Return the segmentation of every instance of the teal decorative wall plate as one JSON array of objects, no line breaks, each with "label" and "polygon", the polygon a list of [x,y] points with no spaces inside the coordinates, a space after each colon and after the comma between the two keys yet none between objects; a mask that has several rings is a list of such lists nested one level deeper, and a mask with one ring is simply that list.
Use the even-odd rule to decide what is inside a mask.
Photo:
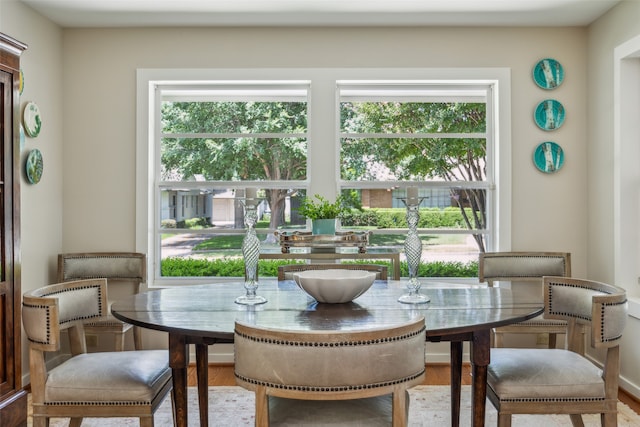
[{"label": "teal decorative wall plate", "polygon": [[565,118],[565,110],[563,106],[558,100],[548,99],[539,103],[535,110],[534,117],[536,124],[542,129],[548,131],[554,130],[560,128],[564,122]]},{"label": "teal decorative wall plate", "polygon": [[535,82],[540,88],[547,89],[555,89],[564,81],[564,70],[561,64],[553,58],[545,58],[538,62],[533,69],[533,78]]},{"label": "teal decorative wall plate", "polygon": [[541,171],[545,173],[553,173],[561,169],[564,163],[564,153],[562,148],[555,142],[543,142],[537,146],[534,152],[533,158],[535,166]]}]

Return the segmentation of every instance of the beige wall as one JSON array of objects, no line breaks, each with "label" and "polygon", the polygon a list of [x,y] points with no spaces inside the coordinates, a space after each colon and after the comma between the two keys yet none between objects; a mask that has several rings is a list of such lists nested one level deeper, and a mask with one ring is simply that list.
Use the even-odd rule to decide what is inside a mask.
[{"label": "beige wall", "polygon": [[613,126],[614,116],[613,102],[614,62],[614,48],[640,34],[640,1],[624,1],[589,28],[588,39],[589,56],[586,67],[589,77],[588,88],[589,96],[587,148],[589,152],[588,163],[589,213],[589,233],[588,274],[595,279],[612,281],[614,277],[613,219],[613,185],[614,149],[613,142],[614,130]]},{"label": "beige wall", "polygon": [[[586,30],[578,28],[560,29],[544,28],[518,29],[454,28],[260,29],[252,28],[208,29],[71,29],[64,32],[65,59],[64,102],[65,156],[64,250],[134,248],[134,224],[135,74],[137,68],[298,67],[506,67],[512,68],[513,190],[513,249],[569,251],[573,253],[574,269],[577,275],[586,273],[586,154],[585,148],[586,100]],[[544,175],[534,168],[531,158],[535,145],[551,138],[565,147],[567,159],[564,169],[556,175]],[[552,95],[562,101],[568,110],[566,125],[552,134],[539,130],[532,121],[535,104]],[[535,86],[531,76],[533,65],[542,57],[553,57],[563,62],[567,73],[566,82],[552,94]]]},{"label": "beige wall", "polygon": [[[21,156],[21,168],[29,151],[36,148],[42,152],[44,168],[41,181],[36,185],[28,184],[23,174],[21,181],[21,216],[22,292],[54,282],[57,255],[62,249],[63,141],[62,114],[62,62],[63,54],[61,29],[15,0],[1,0],[0,5],[0,31],[9,35],[29,45],[21,59],[21,67],[24,73],[25,84],[20,104],[22,108],[28,101],[35,101],[40,109],[42,120],[42,130],[37,138],[27,138]],[[28,372],[28,354],[23,344],[23,372]]]},{"label": "beige wall", "polygon": [[[587,127],[588,167],[588,209],[589,213],[588,234],[588,268],[587,273],[590,278],[613,283],[626,288],[631,296],[639,296],[638,283],[634,280],[621,280],[614,270],[617,249],[614,244],[614,225],[618,220],[614,208],[614,49],[629,40],[640,35],[640,1],[625,1],[590,27],[588,35],[588,58],[587,67],[589,79],[588,83],[589,103]],[[640,371],[637,367],[640,356],[640,347],[636,338],[640,335],[640,319],[630,316],[624,335],[624,340],[621,353],[623,386],[640,396]],[[640,227],[640,221],[636,218],[634,223],[622,224],[622,239],[637,238]],[[637,198],[638,192],[622,195],[626,197]],[[631,306],[637,310],[639,299]],[[636,117],[640,116],[640,106],[638,104]],[[640,260],[636,259],[636,264],[640,265]]]}]

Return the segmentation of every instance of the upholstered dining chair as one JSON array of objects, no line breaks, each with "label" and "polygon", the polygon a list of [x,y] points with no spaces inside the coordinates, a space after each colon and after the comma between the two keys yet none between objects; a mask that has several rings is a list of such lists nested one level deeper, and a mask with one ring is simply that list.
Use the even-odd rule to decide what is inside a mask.
[{"label": "upholstered dining chair", "polygon": [[272,329],[235,321],[235,375],[237,384],[249,390],[255,391],[256,405],[256,426],[269,426],[270,406],[269,398],[325,401],[324,414],[332,414],[332,402],[374,399],[385,396],[391,399],[391,419],[393,427],[406,426],[408,414],[408,388],[422,382],[425,372],[425,330],[424,317],[376,330],[303,331]]},{"label": "upholstered dining chair", "polygon": [[[570,253],[562,252],[488,252],[479,254],[479,282],[485,282],[492,287],[496,281],[518,281],[538,287],[542,293],[542,276],[556,276],[571,277],[571,258]],[[504,347],[504,334],[548,334],[548,348],[556,348],[558,335],[565,334],[567,324],[563,320],[547,319],[542,315],[523,322],[493,329],[494,347]]]},{"label": "upholstered dining chair", "polygon": [[282,265],[278,267],[278,280],[293,280],[293,274],[298,272],[312,270],[340,269],[359,270],[375,272],[377,280],[388,280],[388,268],[386,265],[368,264],[348,264],[326,263],[313,263],[311,264],[292,264]]},{"label": "upholstered dining chair", "polygon": [[[87,353],[83,321],[90,319],[100,319],[107,315],[107,288],[106,279],[89,279],[49,285],[24,294],[22,316],[24,329],[29,345],[29,359],[34,427],[48,427],[50,417],[71,418],[70,427],[80,427],[83,417],[139,417],[141,427],[153,427],[153,414],[172,388],[171,373],[167,350],[120,351]],[[61,350],[61,330],[67,330],[71,357],[53,368],[48,367],[46,354]]]},{"label": "upholstered dining chair", "polygon": [[[627,316],[627,300],[625,290],[618,287],[593,281],[562,277],[544,277],[545,317],[555,319],[561,319],[567,322],[568,328],[566,349],[491,348],[487,393],[489,399],[498,411],[498,427],[510,427],[512,414],[570,414],[573,426],[583,426],[581,414],[600,413],[602,426],[617,426],[617,414],[619,363],[619,346]],[[604,361],[602,369],[578,352],[583,340],[581,324],[590,327],[590,344],[592,348],[604,352]]]},{"label": "upholstered dining chair", "polygon": [[[107,278],[108,286],[112,288],[110,293],[114,295],[116,286],[121,289],[128,285],[130,286],[129,293],[139,293],[141,285],[146,279],[146,255],[142,253],[120,252],[90,252],[86,253],[64,253],[58,255],[58,266],[57,281],[61,282],[95,278]],[[125,350],[125,335],[130,329],[133,333],[134,345],[135,350],[142,350],[142,335],[139,328],[123,322],[109,314],[102,319],[87,321],[85,327],[85,334],[114,334],[115,350]]]}]

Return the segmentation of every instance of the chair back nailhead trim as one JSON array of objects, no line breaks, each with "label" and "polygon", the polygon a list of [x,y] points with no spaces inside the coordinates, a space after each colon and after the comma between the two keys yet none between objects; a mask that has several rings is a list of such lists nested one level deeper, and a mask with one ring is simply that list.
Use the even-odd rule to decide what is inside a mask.
[{"label": "chair back nailhead trim", "polygon": [[149,401],[62,401],[52,402],[48,401],[43,404],[49,406],[69,406],[67,405],[76,406],[80,405],[85,406],[132,406],[149,405],[152,403]]},{"label": "chair back nailhead trim", "polygon": [[22,303],[25,307],[37,309],[41,310],[45,310],[46,316],[46,340],[44,341],[32,339],[27,333],[27,339],[31,342],[38,344],[49,344],[51,341],[51,329],[50,310],[50,306],[44,305],[35,305]]},{"label": "chair back nailhead trim", "polygon": [[[78,316],[63,320],[59,320],[61,325],[66,323],[87,319],[98,317],[103,317],[105,314],[101,309],[98,315]],[[71,291],[75,291],[81,289],[94,289],[92,288],[100,289],[100,287],[92,285],[90,286],[85,286],[77,287],[71,290],[67,289],[46,294],[40,295],[42,297],[48,297],[59,294],[63,294]],[[98,292],[98,307],[105,307],[102,303],[103,296],[102,293]]]},{"label": "chair back nailhead trim", "polygon": [[[605,337],[605,327],[604,322],[600,325],[600,340],[603,342],[608,342],[620,340],[622,337],[622,333],[612,337]],[[601,317],[604,318],[605,314],[606,307],[612,307],[627,304],[627,298],[626,300],[616,303],[603,303],[601,309]]]},{"label": "chair back nailhead trim", "polygon": [[369,340],[335,342],[314,342],[304,341],[282,340],[277,339],[252,336],[235,330],[235,334],[250,341],[268,344],[299,347],[352,347],[388,343],[402,341],[422,334],[427,329],[424,326],[418,330],[407,333],[399,336],[385,337]]},{"label": "chair back nailhead trim", "polygon": [[421,376],[425,373],[425,369],[420,372],[403,378],[381,383],[355,385],[335,386],[319,386],[297,385],[291,385],[267,382],[245,377],[236,373],[235,376],[238,379],[247,383],[277,389],[294,391],[330,393],[356,391],[381,388],[409,382]]},{"label": "chair back nailhead trim", "polygon": [[[549,302],[548,313],[553,315],[557,315],[561,316],[570,317],[587,321],[591,321],[592,320],[591,316],[582,316],[575,313],[571,312],[558,311],[553,309],[553,299],[552,295],[553,291],[553,286],[549,286]],[[568,287],[588,290],[589,291],[599,291],[590,287],[584,286],[577,284],[571,284],[562,282],[559,286],[564,287]]]},{"label": "chair back nailhead trim", "polygon": [[565,398],[541,398],[511,398],[500,399],[501,402],[532,402],[544,403],[567,402],[601,402],[606,399],[603,397],[587,397]]}]

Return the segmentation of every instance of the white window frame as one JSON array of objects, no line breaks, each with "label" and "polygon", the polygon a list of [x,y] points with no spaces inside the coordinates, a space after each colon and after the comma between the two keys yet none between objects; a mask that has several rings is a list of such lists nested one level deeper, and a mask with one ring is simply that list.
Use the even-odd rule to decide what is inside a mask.
[{"label": "white window frame", "polygon": [[[417,81],[372,81],[358,80],[356,81],[338,81],[336,89],[336,111],[340,110],[340,103],[344,101],[359,101],[382,102],[387,101],[410,102],[439,102],[484,103],[486,107],[486,130],[481,133],[462,133],[458,134],[436,133],[389,134],[385,133],[373,134],[351,135],[340,133],[339,138],[351,137],[370,138],[439,138],[443,139],[454,138],[476,138],[485,139],[487,150],[487,166],[486,181],[435,181],[431,180],[417,181],[349,181],[341,179],[338,182],[340,189],[384,189],[393,188],[404,189],[411,186],[428,189],[449,189],[453,188],[468,189],[485,189],[487,199],[487,217],[489,222],[494,213],[488,207],[493,206],[492,201],[493,194],[489,190],[495,186],[493,179],[493,162],[490,158],[489,150],[493,147],[494,131],[493,84],[484,83]],[[446,234],[473,234],[477,232],[485,236],[486,247],[493,247],[493,235],[488,224],[487,228],[474,230],[466,229],[455,230],[436,228],[418,230],[421,235]],[[375,232],[382,234],[406,233],[406,229],[398,230],[383,229]]]},{"label": "white window frame", "polygon": [[[230,279],[208,277],[202,278],[162,278],[159,274],[160,264],[158,259],[159,237],[156,233],[158,213],[148,207],[155,205],[154,159],[158,154],[155,148],[155,134],[160,117],[151,113],[159,110],[154,107],[154,88],[157,84],[181,80],[190,80],[196,82],[235,80],[290,80],[311,81],[308,127],[308,164],[307,180],[302,183],[310,194],[320,194],[328,198],[334,198],[339,192],[341,186],[339,164],[339,132],[336,114],[326,115],[336,109],[336,81],[363,80],[410,80],[431,81],[443,84],[478,84],[491,86],[491,93],[494,116],[487,115],[487,127],[495,128],[493,144],[487,143],[487,158],[493,156],[495,168],[487,168],[487,179],[496,185],[490,185],[488,196],[494,202],[487,205],[488,229],[492,230],[486,250],[509,250],[511,237],[511,161],[510,72],[509,68],[334,68],[308,69],[304,68],[278,69],[257,69],[137,69],[136,196],[136,250],[147,254],[148,270],[147,287],[157,287],[226,281]],[[333,149],[327,149],[327,143],[333,144]]]}]

